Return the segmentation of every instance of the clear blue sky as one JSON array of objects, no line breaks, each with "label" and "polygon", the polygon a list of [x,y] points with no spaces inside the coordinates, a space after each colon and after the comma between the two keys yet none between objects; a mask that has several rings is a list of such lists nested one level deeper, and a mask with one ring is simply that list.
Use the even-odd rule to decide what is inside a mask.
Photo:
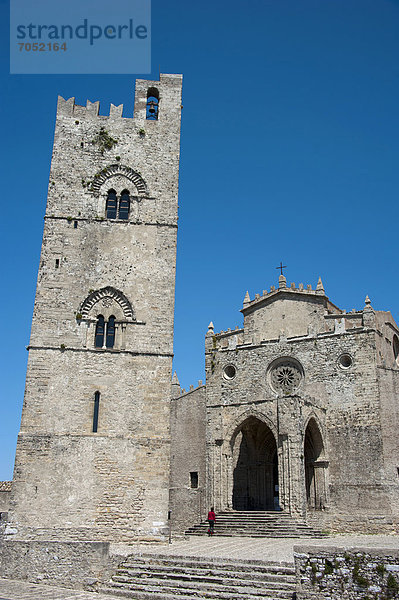
[{"label": "clear blue sky", "polygon": [[[361,308],[367,293],[376,309],[390,310],[399,321],[397,268],[399,111],[399,1],[387,0],[204,0],[200,2],[152,0],[152,77],[157,79],[158,71],[184,74],[181,159],[180,206],[175,323],[175,367],[184,388],[204,377],[203,341],[209,320],[213,320],[216,331],[242,324],[240,309],[247,288],[251,296],[277,282],[276,266],[283,259],[288,281],[316,284],[320,274],[330,299],[344,309]],[[8,3],[0,0],[2,129],[1,133],[2,197],[1,241],[3,253],[1,355],[0,479],[11,479],[23,395],[27,354],[46,199],[57,96],[76,96],[77,103],[100,100],[102,114],[107,114],[110,102],[125,104],[127,116],[132,114],[134,78],[141,76],[8,75]]]}]

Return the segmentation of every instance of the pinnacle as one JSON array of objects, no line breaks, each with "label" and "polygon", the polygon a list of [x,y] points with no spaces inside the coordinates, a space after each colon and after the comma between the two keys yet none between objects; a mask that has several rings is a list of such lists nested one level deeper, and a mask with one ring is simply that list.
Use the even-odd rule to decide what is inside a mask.
[{"label": "pinnacle", "polygon": [[372,309],[371,302],[371,301],[368,295],[366,295],[365,302],[365,308],[368,309]]},{"label": "pinnacle", "polygon": [[319,277],[317,285],[316,290],[317,291],[325,292],[324,287],[322,282],[321,277]]},{"label": "pinnacle", "polygon": [[244,305],[250,302],[251,301],[250,298],[249,293],[247,290],[243,301],[243,303]]},{"label": "pinnacle", "polygon": [[180,385],[179,382],[176,371],[175,371],[172,378],[172,384],[175,384]]},{"label": "pinnacle", "polygon": [[208,332],[213,332],[214,328],[214,325],[212,321],[211,321],[208,326]]}]

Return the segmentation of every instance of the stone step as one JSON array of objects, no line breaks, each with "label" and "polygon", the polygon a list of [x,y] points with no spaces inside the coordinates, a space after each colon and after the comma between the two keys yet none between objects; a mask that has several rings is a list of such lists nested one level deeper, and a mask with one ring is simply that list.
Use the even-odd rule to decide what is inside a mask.
[{"label": "stone step", "polygon": [[157,553],[158,554],[143,554],[132,557],[128,557],[119,568],[127,568],[159,566],[166,566],[172,569],[191,569],[223,570],[235,573],[239,571],[243,572],[247,571],[262,574],[274,573],[276,574],[295,575],[294,563],[284,562],[267,562],[256,560],[240,560],[228,558],[218,558],[209,560],[205,557],[201,557],[182,555],[173,555]]},{"label": "stone step", "polygon": [[268,578],[260,579],[255,579],[249,576],[243,577],[238,576],[234,578],[221,574],[199,574],[165,573],[161,571],[145,572],[128,572],[124,574],[118,571],[112,578],[113,582],[131,584],[136,583],[140,584],[146,582],[152,585],[159,581],[164,582],[166,578],[170,582],[179,582],[193,584],[206,582],[207,586],[212,585],[227,587],[245,586],[250,582],[251,587],[257,588],[261,586],[270,589],[290,589],[295,580],[290,580],[286,577],[282,577],[272,580]]},{"label": "stone step", "polygon": [[112,579],[112,585],[118,584],[129,587],[134,586],[135,590],[139,586],[144,586],[146,590],[150,587],[156,587],[173,586],[179,589],[185,590],[190,589],[196,590],[206,588],[207,591],[215,591],[234,592],[238,589],[245,589],[275,591],[291,590],[294,582],[284,581],[279,582],[259,581],[218,577],[205,576],[173,576],[170,574],[164,578],[161,574],[150,576],[147,574],[143,574],[137,577],[123,576],[114,575]]},{"label": "stone step", "polygon": [[290,513],[282,510],[244,510],[226,509],[218,512],[217,515],[227,515],[231,514],[236,515],[236,514],[241,515],[280,515],[287,516],[291,517]]},{"label": "stone step", "polygon": [[[288,523],[276,523],[272,522],[268,523],[256,523],[248,522],[244,524],[236,521],[216,521],[215,525],[219,527],[232,527],[232,526],[243,529],[269,529],[271,528],[285,530],[308,530],[312,529],[309,526],[301,524],[295,525]],[[200,522],[192,526],[196,526],[209,527],[208,523]]]},{"label": "stone step", "polygon": [[[130,598],[134,600],[193,600],[194,596],[190,593],[188,595],[182,594],[177,595],[174,593],[170,594],[163,591],[153,591],[129,590],[117,589],[110,587],[103,587],[101,591],[102,593],[125,598]],[[246,596],[244,600],[279,600],[283,599],[290,600],[295,600],[296,596],[295,592],[290,592],[289,595],[284,595],[276,596],[275,594],[260,596],[259,595],[251,596]],[[243,600],[243,595],[230,595],[227,600]],[[196,600],[203,600],[206,596],[202,596]]]},{"label": "stone step", "polygon": [[[244,525],[232,522],[228,523],[222,522],[216,522],[215,527],[221,528],[225,528],[234,527],[237,529],[245,530],[254,529],[261,531],[262,530],[268,530],[272,529],[284,531],[295,531],[299,530],[304,531],[314,531],[314,530],[305,525],[298,525],[298,526],[278,524],[273,523],[268,525],[269,524],[256,524],[248,523]],[[209,524],[203,522],[191,527],[190,529],[197,528],[208,528]]]},{"label": "stone step", "polygon": [[260,561],[239,561],[228,559],[210,559],[196,557],[146,554],[135,557],[129,556],[119,567],[109,583],[99,591],[139,600],[184,600],[188,599],[209,600],[292,600],[295,596],[295,569],[291,563],[264,563]]},{"label": "stone step", "polygon": [[[296,520],[288,513],[280,511],[223,511],[217,515],[215,526],[215,533],[219,535],[229,537],[233,536],[262,537],[310,537],[319,538],[327,536],[324,532],[314,529],[301,520]],[[204,521],[191,527],[184,533],[187,535],[207,535],[209,525],[207,521]]]},{"label": "stone step", "polygon": [[[202,600],[262,600],[271,598],[276,599],[293,599],[294,587],[286,590],[282,589],[254,588],[247,585],[244,587],[229,588],[228,586],[218,586],[213,588],[205,582],[201,585],[195,586],[178,586],[174,583],[167,583],[164,581],[157,584],[141,583],[133,582],[130,584],[114,582],[106,587],[107,593],[115,595],[124,595],[125,597],[138,598],[138,592],[149,594],[148,598],[153,598],[155,594],[162,594],[162,598],[168,595],[180,599],[183,597],[196,598]],[[101,588],[101,593],[105,593],[105,588]]]},{"label": "stone step", "polygon": [[[296,538],[300,537],[317,538],[321,538],[326,537],[326,534],[322,532],[312,531],[280,531],[273,530],[257,531],[253,530],[251,531],[245,530],[247,531],[238,530],[234,528],[230,528],[222,529],[216,526],[213,534],[225,537],[243,536],[244,537],[257,537],[274,538],[278,537],[285,538]],[[203,536],[207,535],[207,529],[191,528],[185,532],[185,535],[192,536]]]},{"label": "stone step", "polygon": [[137,565],[131,566],[125,565],[117,570],[117,577],[140,577],[145,576],[166,577],[188,579],[214,578],[226,580],[247,580],[275,583],[273,582],[286,582],[291,583],[295,582],[295,570],[283,572],[268,571],[264,572],[259,572],[249,568],[246,570],[240,570],[212,569],[204,567],[200,568],[190,568],[182,566],[158,565],[146,565],[145,570],[141,566]]},{"label": "stone step", "polygon": [[[266,529],[272,529],[285,531],[296,530],[308,531],[315,530],[308,526],[300,524],[296,526],[291,524],[271,523],[260,523],[262,524],[249,523],[241,524],[237,522],[219,522],[219,521],[215,523],[215,526],[227,528],[230,527],[235,527],[238,529],[257,529],[261,530]],[[194,526],[209,527],[208,523],[201,522]]]},{"label": "stone step", "polygon": [[250,511],[222,511],[217,513],[217,517],[226,517],[233,516],[233,517],[237,516],[241,517],[242,516],[252,518],[291,518],[290,513],[281,511],[260,512]]},{"label": "stone step", "polygon": [[[215,528],[214,535],[226,537],[242,536],[243,537],[254,537],[275,538],[279,537],[284,538],[299,538],[297,537],[320,538],[325,536],[321,533],[319,534],[308,531],[302,532],[295,531],[281,532],[279,533],[274,530],[272,531],[238,531],[230,527],[224,530]],[[189,530],[185,532],[185,535],[196,535],[203,536],[208,535],[207,530],[195,529]]]}]

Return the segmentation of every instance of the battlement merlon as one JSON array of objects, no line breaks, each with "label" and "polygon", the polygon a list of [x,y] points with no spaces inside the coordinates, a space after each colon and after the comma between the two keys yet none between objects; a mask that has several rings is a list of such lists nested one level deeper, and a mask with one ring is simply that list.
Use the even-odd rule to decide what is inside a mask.
[{"label": "battlement merlon", "polygon": [[[160,74],[160,80],[153,80],[137,79],[135,83],[135,98],[133,119],[152,124],[163,120],[172,121],[177,117],[180,121],[182,86],[182,74]],[[86,106],[82,106],[75,104],[75,96],[66,100],[62,96],[58,96],[57,112],[57,116],[68,117],[91,118],[99,116],[100,105],[99,101],[92,102],[87,99]],[[159,115],[157,121],[148,121],[146,118],[146,109],[148,93],[151,89],[157,91],[159,102]],[[111,103],[109,117],[103,115],[101,119],[114,118],[123,118],[123,104],[116,106]]]}]

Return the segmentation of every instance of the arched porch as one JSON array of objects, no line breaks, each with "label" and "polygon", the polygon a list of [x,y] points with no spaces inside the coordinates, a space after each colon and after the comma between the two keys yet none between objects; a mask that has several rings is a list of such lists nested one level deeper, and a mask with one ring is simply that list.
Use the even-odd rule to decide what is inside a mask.
[{"label": "arched porch", "polygon": [[304,440],[304,460],[305,480],[306,498],[307,510],[313,511],[316,510],[323,510],[326,506],[328,501],[327,496],[327,473],[328,463],[325,459],[325,452],[323,440],[319,427],[315,419],[311,418],[308,423],[305,431]]},{"label": "arched porch", "polygon": [[230,443],[231,449],[232,484],[231,495],[231,504],[233,509],[246,511],[257,510],[279,510],[278,493],[278,457],[275,436],[267,424],[254,416],[250,416],[238,427],[233,435]]}]

